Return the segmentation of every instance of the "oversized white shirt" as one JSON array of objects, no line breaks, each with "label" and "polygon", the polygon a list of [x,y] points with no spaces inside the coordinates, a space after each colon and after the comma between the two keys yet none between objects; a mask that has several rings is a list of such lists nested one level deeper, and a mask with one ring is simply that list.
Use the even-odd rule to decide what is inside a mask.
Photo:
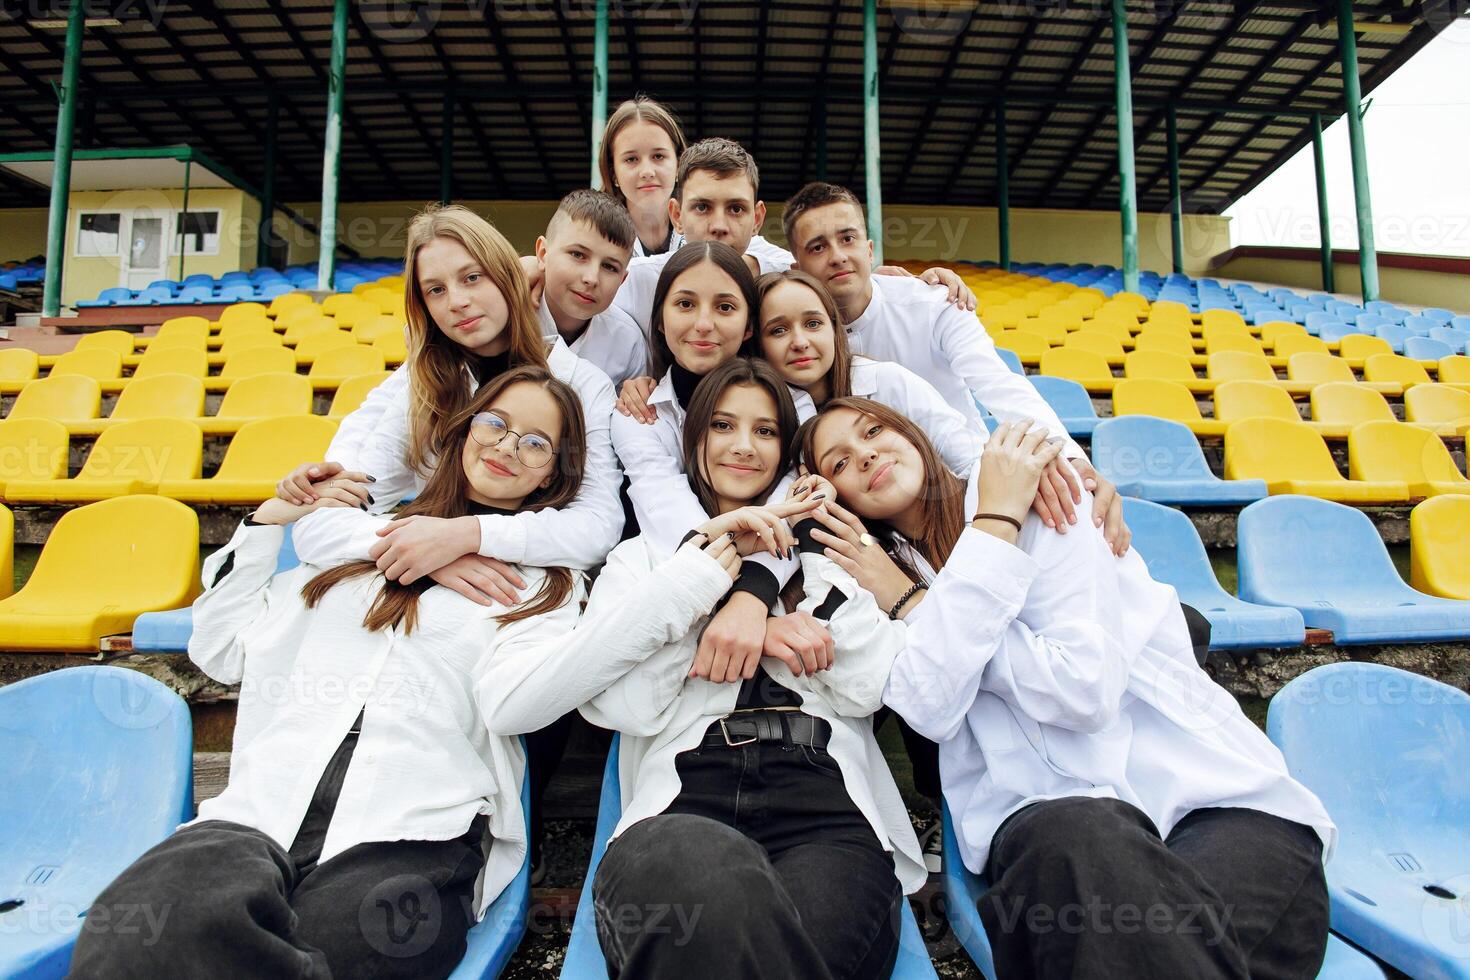
[{"label": "oversized white shirt", "polygon": [[[622,473],[612,446],[610,427],[614,399],[611,381],[599,368],[573,354],[559,336],[549,337],[548,365],[551,373],[577,391],[587,426],[587,456],[583,483],[575,499],[567,507],[508,515],[479,515],[481,534],[479,554],[511,563],[586,569],[599,565],[621,536],[623,516],[620,494]],[[373,391],[370,401],[344,420],[344,426],[362,411],[371,432],[362,436],[363,420],[348,426],[346,440],[340,433],[329,448],[327,458],[375,477],[372,511],[381,514],[424,487],[426,474],[412,471],[407,464],[407,446],[411,436],[408,367],[403,365]],[[351,542],[362,538],[353,532],[370,516],[354,508],[321,508],[296,522],[292,541],[300,560],[328,567],[368,557],[366,549],[353,550]],[[466,370],[466,387],[474,384]]]},{"label": "oversized white shirt", "polygon": [[[1335,845],[1337,830],[1316,796],[1289,776],[1281,753],[1243,713],[1235,699],[1198,667],[1175,589],[1152,580],[1136,551],[1116,559],[1090,521],[1092,496],[1084,492],[1077,530],[1060,536],[1029,513],[1016,546],[967,526],[939,574],[910,548],[905,554],[930,587],[922,603],[892,628],[906,632],[904,651],[895,660],[884,700],[920,733],[939,743],[942,782],[964,862],[975,873],[983,872],[994,833],[1007,816],[1029,803],[1071,796],[1118,798],[1143,810],[1164,837],[1189,811],[1211,807],[1248,807],[1309,826],[1323,839],[1325,861]],[[969,482],[965,514],[976,511],[978,465]]]},{"label": "oversized white shirt", "polygon": [[[652,308],[658,280],[664,267],[677,250],[672,248],[665,253],[629,260],[627,276],[613,299],[613,307],[622,310],[636,322],[646,337],[651,327]],[[793,260],[790,252],[757,235],[752,240],[745,253],[756,259],[761,274],[790,268]]]},{"label": "oversized white shirt", "polygon": [[[361,732],[323,841],[322,862],[360,843],[403,840],[446,840],[464,834],[477,814],[487,814],[486,863],[477,885],[477,915],[505,888],[523,864],[528,838],[519,794],[526,763],[518,738],[490,734],[481,705],[488,693],[498,693],[501,662],[574,628],[584,590],[580,573],[567,602],[552,612],[500,627],[494,620],[506,607],[478,605],[441,586],[420,594],[416,629],[367,631],[361,624],[384,579],[375,573],[338,584],[310,611],[301,600],[301,587],[323,569],[306,564],[274,576],[284,527],[240,525],[230,542],[207,559],[202,573],[206,589],[194,604],[189,656],[210,678],[241,686],[227,789],[200,805],[197,820],[229,820],[259,829],[285,850],[293,844],[323,771],[361,711]],[[540,588],[544,571],[521,567],[531,597]],[[366,518],[380,527],[387,518]]]},{"label": "oversized white shirt", "polygon": [[[628,378],[646,375],[648,368],[648,348],[643,329],[624,311],[612,306],[593,316],[583,331],[569,347],[572,353],[601,370],[608,376],[616,393]],[[558,330],[544,295],[538,309],[543,335],[549,337],[558,335]]]},{"label": "oversized white shirt", "polygon": [[864,312],[846,325],[851,351],[877,360],[899,362],[932,384],[949,404],[978,427],[985,426],[975,402],[977,398],[994,417],[1006,421],[1029,418],[1046,425],[1053,434],[1066,438],[1065,457],[1086,458],[1080,447],[1070,438],[1056,413],[1025,378],[1011,371],[997,354],[992,340],[973,313],[962,311],[947,301],[945,288],[928,285],[918,278],[872,275],[872,298]]}]

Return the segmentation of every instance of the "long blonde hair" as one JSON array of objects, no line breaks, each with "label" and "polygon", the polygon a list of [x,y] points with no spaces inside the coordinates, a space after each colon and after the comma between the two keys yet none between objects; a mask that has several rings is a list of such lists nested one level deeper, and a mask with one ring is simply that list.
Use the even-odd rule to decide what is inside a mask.
[{"label": "long blonde hair", "polygon": [[410,377],[410,438],[406,461],[411,471],[423,473],[443,446],[443,427],[467,402],[471,390],[464,373],[474,354],[449,339],[433,321],[418,283],[417,260],[421,248],[442,237],[459,243],[479,264],[502,295],[508,308],[509,366],[547,366],[546,347],[518,254],[502,234],[483,218],[461,205],[431,205],[413,218],[408,228],[404,269],[407,324],[408,369]]}]

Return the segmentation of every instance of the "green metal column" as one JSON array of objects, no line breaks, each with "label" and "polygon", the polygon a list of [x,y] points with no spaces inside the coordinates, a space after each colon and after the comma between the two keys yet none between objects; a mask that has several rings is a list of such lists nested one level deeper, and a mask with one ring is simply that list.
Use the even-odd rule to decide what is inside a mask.
[{"label": "green metal column", "polygon": [[608,89],[608,37],[609,25],[608,0],[597,0],[595,20],[592,111],[591,118],[591,168],[590,187],[601,190],[601,178],[599,166],[601,144],[607,117]]},{"label": "green metal column", "polygon": [[454,124],[453,114],[455,101],[453,90],[446,90],[443,96],[441,112],[440,202],[447,205],[452,200],[453,180]]},{"label": "green metal column", "polygon": [[883,265],[879,103],[878,96],[878,71],[876,33],[876,0],[864,0],[864,130],[867,216],[869,237],[873,244],[875,265]]},{"label": "green metal column", "polygon": [[189,226],[188,211],[190,191],[190,183],[192,167],[192,158],[186,161],[181,212],[178,221],[182,228],[174,230],[179,232],[179,264],[178,279],[181,283],[185,277],[185,258],[187,251],[187,243]]},{"label": "green metal column", "polygon": [[1335,292],[1335,276],[1333,264],[1327,189],[1323,143],[1323,133],[1320,113],[1312,113],[1313,149],[1315,167],[1322,275],[1322,288],[1324,292],[1331,293]]},{"label": "green metal column", "polygon": [[67,31],[58,108],[48,226],[47,248],[43,292],[43,316],[54,317],[59,315],[65,249],[78,77],[82,48],[85,6],[82,0],[72,0],[67,21]]},{"label": "green metal column", "polygon": [[1122,253],[1124,290],[1134,292],[1139,290],[1138,231],[1135,174],[1132,91],[1125,0],[1112,0],[1113,35],[1119,178],[1119,201],[1122,232]]},{"label": "green metal column", "polygon": [[1170,211],[1172,250],[1172,268],[1175,273],[1183,273],[1182,202],[1180,182],[1177,122],[1175,106],[1171,103],[1167,109],[1167,140],[1170,198]]},{"label": "green metal column", "polygon": [[995,111],[997,151],[997,180],[999,259],[1001,268],[1009,272],[1011,268],[1010,243],[1009,185],[1008,140],[1006,102],[1003,98],[997,105]]},{"label": "green metal column", "polygon": [[1362,119],[1361,94],[1351,0],[1338,0],[1338,28],[1341,56],[1345,106],[1348,122],[1359,245],[1359,257],[1363,302],[1379,299],[1379,287],[1370,193],[1370,184]]},{"label": "green metal column", "polygon": [[348,0],[335,0],[330,67],[328,108],[325,132],[319,259],[318,289],[324,291],[332,290],[337,234],[338,182],[340,159],[347,35]]},{"label": "green metal column", "polygon": [[279,96],[273,90],[269,95],[261,197],[260,202],[259,236],[257,250],[257,266],[268,266],[271,262],[271,248],[274,241],[273,225],[275,206],[275,166],[276,144],[278,132]]}]

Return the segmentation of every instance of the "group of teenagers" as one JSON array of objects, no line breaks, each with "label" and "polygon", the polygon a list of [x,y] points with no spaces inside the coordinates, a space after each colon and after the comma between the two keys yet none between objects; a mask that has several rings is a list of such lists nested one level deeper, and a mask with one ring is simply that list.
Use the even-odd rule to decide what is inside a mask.
[{"label": "group of teenagers", "polygon": [[[1288,775],[1281,755],[1198,663],[1209,626],[1131,552],[1118,498],[1030,384],[1000,361],[958,276],[875,268],[861,202],[846,188],[809,183],[785,205],[786,250],[757,235],[765,217],[755,160],[729,139],[686,142],[671,113],[641,96],[613,113],[600,149],[605,188],[570,192],[525,258],[486,220],[461,206],[430,207],[411,222],[405,262],[408,360],[342,422],[326,458],[297,468],[205,563],[188,654],[207,675],[240,688],[228,787],[105,889],[98,907],[149,904],[167,914],[156,937],[84,930],[72,961],[73,976],[448,977],[464,953],[468,931],[539,846],[538,804],[575,716],[620,736],[621,817],[592,883],[598,937],[611,977],[882,978],[894,969],[905,900],[927,881],[926,857],[874,730],[894,717],[921,792],[946,802],[965,867],[988,881],[979,909],[1001,977],[1313,977],[1321,964],[1329,921],[1323,867],[1337,832],[1318,799]],[[299,566],[276,573],[288,524]],[[976,401],[1000,423],[989,433]]]}]

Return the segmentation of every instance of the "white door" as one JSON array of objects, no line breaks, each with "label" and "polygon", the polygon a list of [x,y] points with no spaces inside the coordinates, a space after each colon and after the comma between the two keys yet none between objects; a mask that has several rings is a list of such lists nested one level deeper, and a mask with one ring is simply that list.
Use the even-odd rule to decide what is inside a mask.
[{"label": "white door", "polygon": [[126,287],[135,290],[144,288],[153,281],[165,278],[165,267],[167,256],[165,229],[165,217],[143,212],[130,214],[125,253],[126,261],[124,274]]}]

